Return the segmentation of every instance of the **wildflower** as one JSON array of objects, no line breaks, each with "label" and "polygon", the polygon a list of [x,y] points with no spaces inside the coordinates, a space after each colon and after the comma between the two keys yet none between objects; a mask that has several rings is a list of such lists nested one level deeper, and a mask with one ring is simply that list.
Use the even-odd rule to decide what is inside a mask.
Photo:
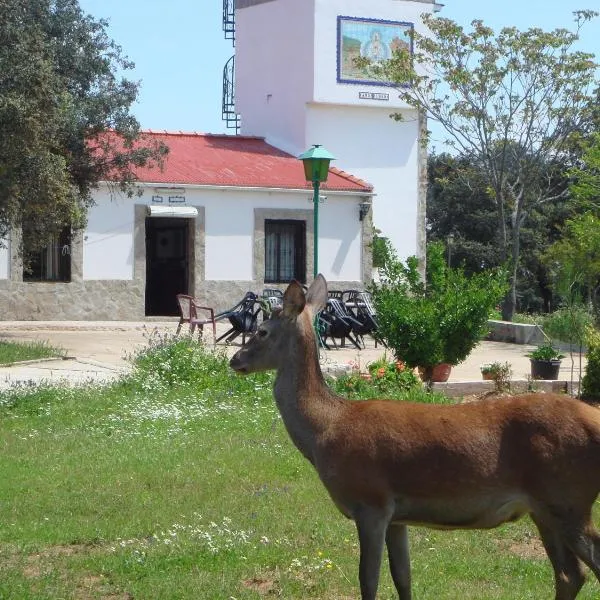
[{"label": "wildflower", "polygon": [[385,367],[380,367],[377,371],[376,373],[378,378],[381,378],[385,376],[386,372],[386,371]]},{"label": "wildflower", "polygon": [[396,370],[399,372],[401,372],[405,370],[406,366],[403,360],[397,360],[395,364],[396,366]]},{"label": "wildflower", "polygon": [[367,381],[371,381],[372,378],[370,373],[361,373],[360,377],[363,379]]}]

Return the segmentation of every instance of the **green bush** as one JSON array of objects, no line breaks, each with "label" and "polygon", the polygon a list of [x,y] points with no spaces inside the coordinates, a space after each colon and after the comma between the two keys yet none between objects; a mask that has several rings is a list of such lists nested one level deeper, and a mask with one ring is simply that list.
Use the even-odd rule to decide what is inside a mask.
[{"label": "green bush", "polygon": [[389,261],[383,271],[381,283],[371,286],[378,318],[378,333],[393,351],[397,359],[405,361],[409,367],[422,367],[426,369],[440,363],[457,364],[465,359],[486,333],[488,316],[504,295],[507,288],[505,274],[501,271],[487,271],[467,277],[461,268],[447,268],[444,259],[444,249],[442,244],[437,243],[428,245],[428,256],[426,285],[421,278],[416,257],[409,257],[405,264],[396,259]]},{"label": "green bush", "polygon": [[419,377],[401,361],[390,362],[385,357],[371,363],[367,367],[367,372],[361,372],[357,365],[350,373],[328,383],[334,391],[344,397],[355,399],[363,399],[382,398],[431,403],[446,403],[451,401],[441,394],[434,394],[425,389]]},{"label": "green bush", "polygon": [[586,338],[587,332],[593,324],[593,318],[590,312],[583,306],[572,306],[560,309],[546,316],[543,326],[544,332],[552,338],[566,342],[574,346],[583,346]]},{"label": "green bush", "polygon": [[593,330],[589,330],[586,341],[588,345],[587,358],[587,362],[582,382],[582,391],[581,395],[583,400],[593,402],[600,402],[600,332]]},{"label": "green bush", "polygon": [[214,392],[244,392],[253,393],[257,385],[263,387],[274,383],[274,374],[269,372],[258,373],[245,377],[240,377],[229,366],[229,360],[224,351],[209,350],[202,342],[198,342],[188,336],[174,336],[170,334],[161,334],[155,330],[149,337],[147,346],[136,353],[132,358],[134,368],[130,381],[135,385],[150,389],[180,387],[194,387],[200,389],[210,389]]}]

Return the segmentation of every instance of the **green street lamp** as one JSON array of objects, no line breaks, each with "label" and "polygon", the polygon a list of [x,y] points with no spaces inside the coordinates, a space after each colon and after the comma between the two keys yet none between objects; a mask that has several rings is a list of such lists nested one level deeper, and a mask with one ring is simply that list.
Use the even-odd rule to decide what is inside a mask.
[{"label": "green street lamp", "polygon": [[327,180],[330,162],[331,160],[335,160],[334,156],[319,144],[315,144],[312,148],[301,154],[298,158],[303,161],[306,181],[313,183],[313,215],[314,225],[313,242],[314,246],[313,263],[313,278],[316,278],[318,271],[318,218],[319,194],[320,184]]}]

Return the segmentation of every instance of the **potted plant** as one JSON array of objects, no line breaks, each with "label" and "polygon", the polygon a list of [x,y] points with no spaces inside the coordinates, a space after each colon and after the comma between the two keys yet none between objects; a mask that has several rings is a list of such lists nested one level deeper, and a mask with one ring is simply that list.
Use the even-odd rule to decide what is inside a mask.
[{"label": "potted plant", "polygon": [[381,282],[372,284],[372,289],[378,324],[378,334],[394,352],[396,358],[403,361],[411,368],[418,367],[425,382],[437,381],[436,370],[442,369],[444,378],[448,378],[450,367],[463,361],[487,331],[488,314],[504,295],[506,288],[505,274],[500,271],[487,271],[468,277],[461,268],[451,269],[445,265],[443,244],[437,243],[428,245],[427,256],[426,282],[422,277],[417,257],[409,257],[404,264],[395,257],[389,257],[381,271]]},{"label": "potted plant", "polygon": [[526,355],[530,358],[531,368],[531,376],[533,379],[554,380],[558,379],[561,360],[565,356],[548,341]]},{"label": "potted plant", "polygon": [[509,362],[501,363],[497,361],[496,362],[488,363],[481,366],[480,369],[484,380],[490,380],[494,381],[495,390],[501,392],[510,390],[510,385],[512,374],[511,364]]},{"label": "potted plant", "polygon": [[483,380],[493,380],[495,375],[498,370],[499,363],[495,362],[491,363],[488,363],[481,365],[480,369],[482,376]]}]

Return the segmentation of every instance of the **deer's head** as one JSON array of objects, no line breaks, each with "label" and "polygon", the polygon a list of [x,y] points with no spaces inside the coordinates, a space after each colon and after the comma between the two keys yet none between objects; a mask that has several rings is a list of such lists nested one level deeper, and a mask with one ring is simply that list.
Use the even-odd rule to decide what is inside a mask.
[{"label": "deer's head", "polygon": [[314,345],[315,341],[313,327],[313,321],[315,316],[325,305],[327,301],[327,285],[323,276],[319,274],[305,294],[301,285],[296,281],[292,281],[284,293],[282,310],[275,311],[272,317],[261,324],[255,334],[230,360],[230,366],[237,372],[243,374],[279,368],[283,361],[289,361],[289,348],[293,345],[298,346],[298,342]]}]

